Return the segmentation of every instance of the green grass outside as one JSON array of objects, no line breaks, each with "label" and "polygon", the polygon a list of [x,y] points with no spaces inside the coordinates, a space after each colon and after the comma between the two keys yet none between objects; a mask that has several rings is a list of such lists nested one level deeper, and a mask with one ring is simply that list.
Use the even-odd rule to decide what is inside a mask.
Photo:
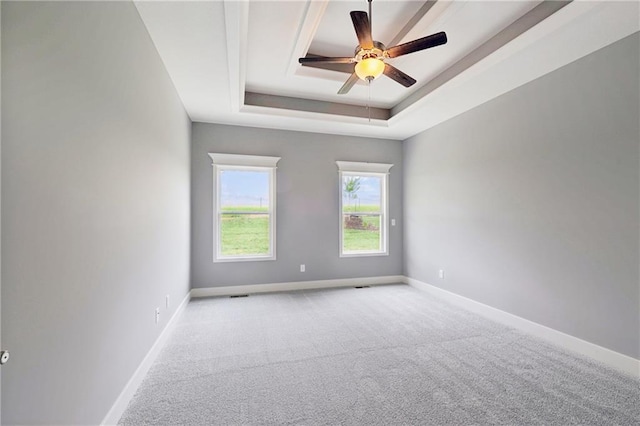
[{"label": "green grass outside", "polygon": [[363,216],[362,218],[364,226],[371,229],[343,229],[343,249],[345,252],[360,251],[380,251],[380,242],[379,217],[367,216]]},{"label": "green grass outside", "polygon": [[343,233],[343,249],[345,252],[360,251],[376,251],[380,250],[380,230],[363,230],[345,229]]},{"label": "green grass outside", "polygon": [[[221,226],[221,244],[223,256],[262,255],[269,255],[269,216],[265,214],[259,214],[268,212],[267,207],[243,206],[229,206],[222,208],[222,212],[233,211],[257,213],[258,214],[223,214]],[[358,251],[380,251],[380,240],[379,217],[363,216],[363,224],[374,229],[344,229],[343,236],[343,247],[345,252]],[[366,206],[368,210],[364,210],[363,205],[356,211],[375,211],[370,206]]]},{"label": "green grass outside", "polygon": [[365,204],[357,205],[356,201],[352,201],[351,204],[344,202],[342,208],[343,208],[343,212],[347,213],[356,212],[380,212],[380,205],[374,204],[373,205]]},{"label": "green grass outside", "polygon": [[221,241],[222,255],[226,256],[243,255],[269,255],[269,216],[264,214],[245,214],[241,215],[223,214],[221,226]]},{"label": "green grass outside", "polygon": [[252,206],[225,206],[221,208],[222,212],[254,212],[258,213],[261,212],[268,213],[268,207]]}]

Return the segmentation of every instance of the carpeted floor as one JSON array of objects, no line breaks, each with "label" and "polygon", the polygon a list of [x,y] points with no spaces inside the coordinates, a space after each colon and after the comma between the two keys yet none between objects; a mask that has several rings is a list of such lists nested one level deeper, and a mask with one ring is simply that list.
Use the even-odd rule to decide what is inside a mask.
[{"label": "carpeted floor", "polygon": [[255,295],[245,298],[214,298],[193,300],[185,311],[168,342],[121,419],[121,424],[197,424],[242,425],[246,424],[363,425],[422,424],[448,425],[495,424],[522,425],[591,425],[640,424],[640,381],[616,372],[444,302],[403,284],[357,289],[338,289]]}]

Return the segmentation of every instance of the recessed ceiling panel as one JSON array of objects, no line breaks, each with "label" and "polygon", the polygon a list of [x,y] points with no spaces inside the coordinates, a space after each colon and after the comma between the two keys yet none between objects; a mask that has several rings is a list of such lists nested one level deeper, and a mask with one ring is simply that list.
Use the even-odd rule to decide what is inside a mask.
[{"label": "recessed ceiling panel", "polygon": [[[382,75],[369,85],[361,80],[345,95],[336,94],[349,75],[335,71],[305,68],[304,73],[288,75],[286,70],[297,58],[291,56],[308,9],[308,2],[251,2],[249,17],[249,45],[254,47],[247,61],[247,91],[266,94],[357,105],[369,105],[381,108],[392,108],[415,91],[540,3],[539,1],[501,2],[450,2],[444,1],[430,2],[430,8],[424,9],[425,1],[395,1],[373,0],[372,5],[372,31],[374,39],[383,43],[402,43],[442,31],[447,32],[448,44],[388,60],[388,62],[416,79],[417,83],[408,89]],[[349,13],[354,10],[368,11],[368,1],[330,1],[324,10],[306,53],[325,56],[352,56],[358,43]],[[402,39],[397,37],[409,22],[413,23]],[[277,27],[272,24],[275,19],[280,23]],[[255,46],[266,46],[256,50]]]},{"label": "recessed ceiling panel", "polygon": [[[449,38],[448,44],[389,60],[393,65],[415,78],[418,82],[408,89],[383,76],[373,82],[369,88],[361,81],[346,95],[336,95],[348,74],[301,66],[296,59],[309,54],[347,56],[352,54],[357,42],[349,14],[351,10],[367,11],[367,1],[319,0],[276,1],[248,0],[181,1],[135,2],[141,15],[192,120],[350,135],[405,139],[640,30],[637,2],[583,1],[568,2],[455,0],[411,1],[373,0],[373,38],[386,44],[402,43],[444,30]],[[359,107],[368,104],[372,107],[371,121],[367,111]],[[400,40],[393,40],[401,30],[403,34]]]},{"label": "recessed ceiling panel", "polygon": [[[358,44],[356,36],[350,16],[350,11],[368,11],[368,2],[364,0],[353,1],[330,2],[310,46],[309,51],[319,55],[328,56],[349,56],[353,54],[355,48]],[[395,1],[373,0],[372,5],[372,35],[375,40],[385,44],[389,43],[412,17],[417,13],[424,3],[420,1]]]},{"label": "recessed ceiling panel", "polygon": [[400,97],[405,97],[441,73],[475,49],[535,7],[541,1],[520,1],[484,2],[470,1],[452,4],[438,17],[426,27],[419,24],[407,35],[406,40],[417,38],[434,32],[445,31],[448,37],[448,41],[446,45],[394,59],[393,64],[417,79],[418,83]]}]

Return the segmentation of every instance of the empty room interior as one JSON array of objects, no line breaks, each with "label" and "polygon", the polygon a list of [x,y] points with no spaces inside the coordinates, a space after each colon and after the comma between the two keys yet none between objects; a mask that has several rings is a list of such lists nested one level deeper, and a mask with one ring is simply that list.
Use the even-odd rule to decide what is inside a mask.
[{"label": "empty room interior", "polygon": [[1,139],[0,424],[149,424],[288,425],[640,424],[640,5],[637,1],[331,0],[223,1],[0,1]]}]

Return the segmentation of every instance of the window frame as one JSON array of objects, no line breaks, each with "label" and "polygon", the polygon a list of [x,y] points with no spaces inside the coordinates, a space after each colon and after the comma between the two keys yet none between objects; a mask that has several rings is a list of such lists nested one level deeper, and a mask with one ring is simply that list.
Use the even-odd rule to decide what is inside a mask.
[{"label": "window frame", "polygon": [[[208,156],[212,159],[213,175],[212,197],[213,207],[212,211],[213,215],[213,263],[226,262],[263,261],[276,260],[276,206],[277,202],[276,191],[276,166],[281,157],[214,153],[209,153]],[[221,221],[220,184],[219,173],[226,170],[257,171],[269,173],[269,253],[265,255],[238,255],[228,256],[222,255],[220,232]]]},{"label": "window frame", "polygon": [[[389,256],[389,181],[390,169],[394,164],[342,161],[336,161],[339,173],[338,185],[339,189],[339,254],[340,258],[357,257],[384,256]],[[346,176],[381,177],[381,182],[381,227],[380,234],[382,242],[382,248],[378,251],[344,252],[344,222],[343,201],[344,197],[343,190],[343,178]]]}]

